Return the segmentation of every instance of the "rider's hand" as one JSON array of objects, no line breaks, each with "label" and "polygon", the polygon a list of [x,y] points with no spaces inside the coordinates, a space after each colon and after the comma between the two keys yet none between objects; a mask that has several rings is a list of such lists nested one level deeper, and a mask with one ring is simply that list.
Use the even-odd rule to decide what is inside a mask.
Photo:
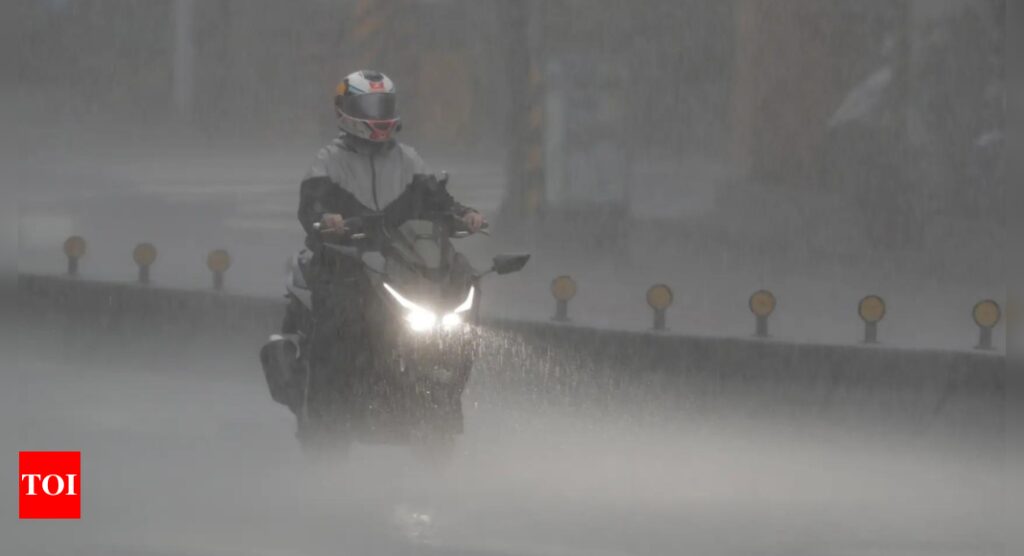
[{"label": "rider's hand", "polygon": [[475,211],[470,211],[462,216],[462,220],[472,233],[478,233],[480,230],[486,222],[483,216],[479,213]]},{"label": "rider's hand", "polygon": [[340,231],[344,230],[344,219],[340,214],[328,213],[322,216],[321,221],[321,228],[332,231]]}]

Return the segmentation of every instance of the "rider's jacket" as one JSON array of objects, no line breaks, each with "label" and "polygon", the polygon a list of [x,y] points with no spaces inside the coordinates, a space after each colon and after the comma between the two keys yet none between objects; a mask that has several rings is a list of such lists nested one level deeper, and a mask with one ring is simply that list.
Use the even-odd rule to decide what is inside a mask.
[{"label": "rider's jacket", "polygon": [[[371,143],[342,133],[320,150],[301,184],[298,217],[307,234],[307,246],[315,242],[313,224],[320,221],[324,213],[336,213],[348,218],[369,212],[382,210],[401,196],[414,181],[436,183],[436,179],[422,159],[413,148],[396,141],[380,144]],[[456,203],[442,187],[434,205],[460,214],[470,209]]]}]

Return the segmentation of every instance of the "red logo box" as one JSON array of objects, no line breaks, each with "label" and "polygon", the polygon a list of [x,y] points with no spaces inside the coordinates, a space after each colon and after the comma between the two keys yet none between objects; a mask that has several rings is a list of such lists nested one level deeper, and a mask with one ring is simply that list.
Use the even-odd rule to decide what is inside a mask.
[{"label": "red logo box", "polygon": [[19,519],[80,519],[81,509],[81,487],[80,452],[19,452]]}]

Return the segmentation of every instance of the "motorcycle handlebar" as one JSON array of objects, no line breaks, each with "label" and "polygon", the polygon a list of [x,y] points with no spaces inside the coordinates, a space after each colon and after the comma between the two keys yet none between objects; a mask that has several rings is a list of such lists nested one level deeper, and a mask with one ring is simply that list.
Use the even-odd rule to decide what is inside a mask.
[{"label": "motorcycle handlebar", "polygon": [[[318,233],[342,236],[347,235],[352,239],[365,239],[368,235],[368,230],[380,224],[384,216],[384,212],[377,212],[349,218],[344,220],[343,229],[324,229],[321,222],[314,223],[313,227]],[[451,235],[456,238],[465,237],[472,234],[462,220],[451,213],[427,213],[419,215],[419,219],[430,220],[450,219],[453,225]],[[484,222],[479,232],[486,234],[490,223]]]}]

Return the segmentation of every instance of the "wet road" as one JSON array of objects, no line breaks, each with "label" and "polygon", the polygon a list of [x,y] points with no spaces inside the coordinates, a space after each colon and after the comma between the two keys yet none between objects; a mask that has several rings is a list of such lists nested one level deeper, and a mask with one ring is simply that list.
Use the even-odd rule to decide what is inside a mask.
[{"label": "wet road", "polygon": [[[103,337],[80,327],[50,323],[28,329],[5,323],[0,380],[0,472],[11,480],[0,481],[0,553],[16,555],[130,556],[403,554],[732,555],[925,555],[1010,554],[1003,545],[1005,485],[999,431],[909,428],[849,416],[850,425],[817,425],[810,419],[772,420],[740,408],[597,411],[583,400],[561,407],[489,390],[493,373],[508,372],[496,361],[483,361],[467,395],[467,432],[451,465],[442,470],[421,465],[402,448],[358,447],[347,461],[308,462],[298,451],[288,413],[270,401],[256,365],[255,348],[259,340],[236,336],[214,339],[202,334],[176,336],[136,333],[130,338]],[[76,522],[18,522],[13,467],[18,449],[82,450],[83,456],[83,520]]]}]

